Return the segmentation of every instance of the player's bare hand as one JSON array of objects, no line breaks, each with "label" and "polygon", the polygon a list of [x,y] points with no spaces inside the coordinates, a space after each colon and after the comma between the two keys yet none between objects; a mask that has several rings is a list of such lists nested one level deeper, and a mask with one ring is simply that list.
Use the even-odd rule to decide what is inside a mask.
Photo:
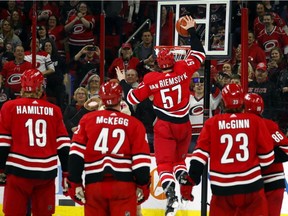
[{"label": "player's bare hand", "polygon": [[195,21],[192,17],[193,16],[190,16],[186,15],[186,16],[182,18],[186,21],[186,25],[185,26],[181,25],[182,28],[186,30],[188,30],[188,29],[196,26],[196,22]]},{"label": "player's bare hand", "polygon": [[124,80],[125,80],[125,72],[123,70],[119,70],[121,69],[117,66],[115,69],[116,71],[117,77],[119,81]]}]

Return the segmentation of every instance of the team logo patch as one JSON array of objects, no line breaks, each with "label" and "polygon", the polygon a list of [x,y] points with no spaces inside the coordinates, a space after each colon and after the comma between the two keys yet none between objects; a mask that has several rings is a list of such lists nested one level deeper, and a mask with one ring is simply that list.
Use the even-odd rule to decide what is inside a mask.
[{"label": "team logo patch", "polygon": [[7,82],[10,86],[11,85],[20,84],[21,82],[21,78],[22,74],[12,74],[12,75],[8,77]]},{"label": "team logo patch", "polygon": [[198,105],[191,107],[191,109],[189,111],[189,115],[194,116],[202,115],[204,111],[203,105]]}]

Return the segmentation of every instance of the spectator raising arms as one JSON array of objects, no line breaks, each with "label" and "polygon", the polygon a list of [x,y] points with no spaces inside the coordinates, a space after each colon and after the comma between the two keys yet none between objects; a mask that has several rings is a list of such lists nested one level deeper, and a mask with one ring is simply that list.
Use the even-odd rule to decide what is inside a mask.
[{"label": "spectator raising arms", "polygon": [[81,2],[77,7],[78,7],[78,11],[77,15],[74,15],[68,18],[65,25],[65,30],[68,34],[68,40],[70,55],[72,58],[87,44],[94,44],[94,38],[93,31],[95,23],[95,21],[94,16],[88,14],[88,10],[87,5],[85,2]]},{"label": "spectator raising arms", "polygon": [[94,74],[99,74],[99,61],[100,51],[99,47],[91,45],[86,45],[76,54],[71,62],[71,68],[72,68],[76,71],[74,85],[74,89],[75,89],[81,86],[84,87],[87,85],[87,82],[90,76]]}]

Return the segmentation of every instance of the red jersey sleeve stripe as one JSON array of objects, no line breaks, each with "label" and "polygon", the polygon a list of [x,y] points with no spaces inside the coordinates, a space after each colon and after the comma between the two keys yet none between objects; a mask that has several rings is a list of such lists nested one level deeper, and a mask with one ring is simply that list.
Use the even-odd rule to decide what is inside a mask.
[{"label": "red jersey sleeve stripe", "polygon": [[0,139],[8,139],[12,140],[12,137],[9,135],[0,135]]},{"label": "red jersey sleeve stripe", "polygon": [[133,89],[132,89],[128,92],[127,99],[127,100],[130,104],[135,105],[140,103],[140,101],[136,98],[134,92],[133,94]]},{"label": "red jersey sleeve stripe", "polygon": [[268,166],[273,163],[274,159],[274,151],[271,152],[265,155],[260,155],[258,156],[259,158],[260,165],[263,167]]},{"label": "red jersey sleeve stripe", "polygon": [[191,56],[193,56],[197,58],[202,64],[205,59],[205,53],[193,50],[190,50],[188,54],[187,58],[191,58]]},{"label": "red jersey sleeve stripe", "polygon": [[84,159],[84,154],[76,150],[70,150],[69,155],[70,155],[74,154],[79,156],[80,157]]}]

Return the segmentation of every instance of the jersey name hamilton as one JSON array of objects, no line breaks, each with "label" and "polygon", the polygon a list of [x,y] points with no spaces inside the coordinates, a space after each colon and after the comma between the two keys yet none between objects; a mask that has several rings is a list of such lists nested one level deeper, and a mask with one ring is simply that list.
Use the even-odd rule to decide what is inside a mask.
[{"label": "jersey name hamilton", "polygon": [[36,106],[23,105],[21,106],[17,105],[19,106],[16,106],[16,113],[19,114],[29,114],[44,115],[53,116],[54,111],[52,107]]}]

